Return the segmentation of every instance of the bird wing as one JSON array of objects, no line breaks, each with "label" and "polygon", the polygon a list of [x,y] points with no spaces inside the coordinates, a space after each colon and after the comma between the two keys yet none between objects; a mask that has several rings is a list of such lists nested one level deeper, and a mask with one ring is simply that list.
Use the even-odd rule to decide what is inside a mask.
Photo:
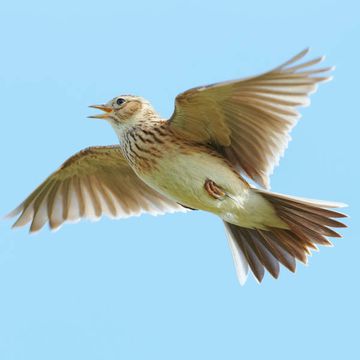
[{"label": "bird wing", "polygon": [[153,214],[162,214],[167,212],[186,211],[182,206],[162,195],[145,184],[134,172],[123,157],[119,146],[101,146],[84,149],[72,156],[56,171],[52,174],[40,185],[14,210],[8,216],[19,216],[13,227],[19,227],[31,222],[30,232],[39,231],[48,221],[51,229],[57,229],[66,221],[76,221],[82,218],[98,219],[104,214],[114,218],[122,218],[147,212]]},{"label": "bird wing", "polygon": [[298,62],[310,51],[306,49],[283,64],[272,70],[257,76],[198,87],[186,91],[176,96],[174,112],[170,119],[170,126],[174,132],[183,137],[196,142],[211,144],[226,157],[238,169],[240,173],[247,176],[262,186],[267,188],[269,184],[268,178],[284,152],[290,139],[289,133],[299,117],[296,107],[309,105],[309,95],[315,91],[319,82],[330,80],[328,76],[318,76],[317,74],[330,71],[334,68],[326,68],[314,69],[310,67],[319,64],[325,57],[321,57],[305,62]]}]

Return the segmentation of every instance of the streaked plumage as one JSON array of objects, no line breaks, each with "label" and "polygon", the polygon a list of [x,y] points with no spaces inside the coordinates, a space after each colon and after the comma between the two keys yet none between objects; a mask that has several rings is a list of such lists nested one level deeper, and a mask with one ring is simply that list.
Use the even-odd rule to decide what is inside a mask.
[{"label": "streaked plumage", "polygon": [[[104,114],[92,117],[105,119],[111,124],[119,138],[120,146],[94,147],[83,150],[69,159],[9,215],[20,215],[13,226],[22,226],[30,222],[30,231],[39,231],[48,221],[51,228],[56,229],[67,221],[76,221],[83,217],[99,218],[103,213],[116,218],[147,212],[155,214],[193,209],[209,211],[219,216],[224,220],[226,231],[240,283],[245,283],[249,268],[260,283],[266,270],[274,277],[279,277],[279,262],[290,270],[295,271],[295,260],[306,262],[311,249],[317,249],[316,245],[331,245],[327,237],[340,237],[331,227],[344,227],[342,223],[333,219],[345,216],[331,209],[343,205],[299,198],[268,192],[269,176],[279,161],[290,139],[289,133],[299,117],[296,107],[309,105],[309,94],[315,91],[318,83],[330,78],[319,74],[330,71],[332,68],[310,68],[321,62],[323,58],[299,63],[309,50],[305,50],[275,69],[258,76],[194,88],[177,96],[174,113],[168,121],[161,119],[147,100],[129,95],[115,98],[106,104],[94,107],[103,110]],[[246,181],[247,177],[266,189],[257,189]]]}]

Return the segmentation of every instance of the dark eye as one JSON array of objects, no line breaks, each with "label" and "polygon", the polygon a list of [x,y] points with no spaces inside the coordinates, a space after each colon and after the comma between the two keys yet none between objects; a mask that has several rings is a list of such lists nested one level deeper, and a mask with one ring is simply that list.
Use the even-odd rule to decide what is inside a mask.
[{"label": "dark eye", "polygon": [[121,105],[125,102],[125,99],[121,98],[119,98],[116,100],[116,104],[120,106]]}]

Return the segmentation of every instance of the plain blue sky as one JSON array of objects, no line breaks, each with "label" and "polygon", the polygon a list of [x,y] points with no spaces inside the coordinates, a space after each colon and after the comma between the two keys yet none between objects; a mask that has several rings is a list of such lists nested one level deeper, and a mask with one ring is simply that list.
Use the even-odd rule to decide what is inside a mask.
[{"label": "plain blue sky", "polygon": [[102,220],[96,223],[84,221],[76,225],[66,225],[56,233],[45,230],[32,237],[25,230],[11,231],[9,221],[0,222],[0,356],[1,360],[84,359],[293,359],[359,359],[359,215],[359,66],[360,10],[357,1],[171,1],[62,1],[58,2],[24,1],[1,2],[0,15],[1,195],[0,214],[8,212],[65,159],[85,146],[116,143],[116,137],[109,125],[86,119],[89,104],[103,102],[121,93],[134,93],[148,98],[164,117],[171,115],[175,94],[193,86],[255,74],[273,67],[308,46],[312,46],[311,56],[327,54],[326,65],[337,65],[334,81],[323,85],[312,98],[312,105],[302,111],[304,117],[292,133],[294,139],[272,178],[272,189],[279,192],[349,203],[350,229],[344,230],[345,239],[335,240],[335,248],[323,248],[310,259],[310,267],[299,264],[296,276],[283,269],[277,282],[267,275],[260,287],[251,277],[245,287],[239,287],[221,222],[212,215],[200,212],[153,217],[148,215],[120,221]]}]

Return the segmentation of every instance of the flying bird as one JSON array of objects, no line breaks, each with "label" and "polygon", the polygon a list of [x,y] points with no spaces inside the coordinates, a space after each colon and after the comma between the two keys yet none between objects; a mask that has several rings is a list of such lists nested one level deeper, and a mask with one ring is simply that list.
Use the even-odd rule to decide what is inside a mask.
[{"label": "flying bird", "polygon": [[250,269],[258,282],[262,281],[266,270],[275,278],[279,276],[280,263],[291,271],[295,272],[296,260],[306,263],[311,250],[317,249],[317,245],[332,245],[327,237],[342,237],[331,228],[346,227],[336,219],[347,216],[333,209],[346,206],[340,203],[319,201],[269,192],[269,178],[287,146],[290,139],[289,134],[299,117],[296,107],[309,105],[309,95],[315,91],[318,83],[329,80],[330,76],[324,75],[333,68],[317,68],[323,57],[304,62],[307,49],[278,67],[261,75],[192,88],[178,95],[175,100],[175,110],[168,120],[162,119],[148,101],[139,96],[127,95],[119,96],[102,105],[91,105],[92,108],[103,110],[101,114],[89,117],[107,121],[118,135],[119,145],[89,147],[72,156],[66,161],[24,200],[9,216],[18,216],[14,228],[31,223],[30,232],[37,232],[48,222],[51,229],[56,229],[66,222],[73,222],[83,218],[98,219],[104,214],[114,218],[122,218],[142,213],[159,214],[199,209],[215,214],[223,220],[239,281],[244,285]]}]

